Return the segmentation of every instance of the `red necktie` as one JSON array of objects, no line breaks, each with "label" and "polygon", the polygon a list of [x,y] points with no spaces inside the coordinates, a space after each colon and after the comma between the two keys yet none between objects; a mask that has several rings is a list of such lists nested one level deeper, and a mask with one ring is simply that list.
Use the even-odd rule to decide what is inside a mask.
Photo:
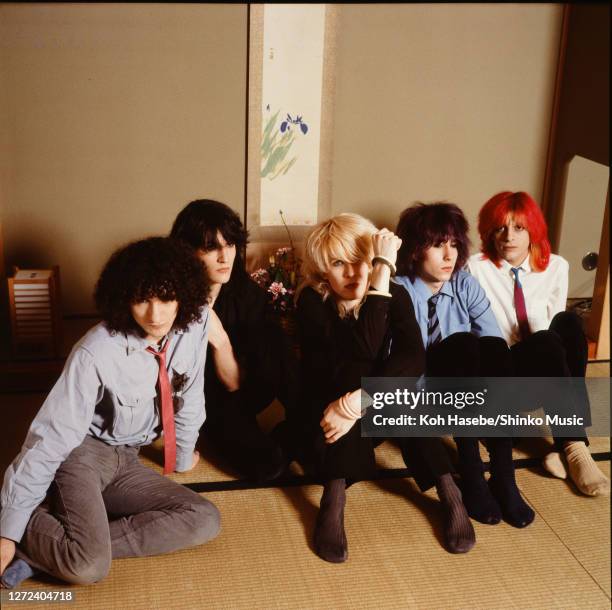
[{"label": "red necktie", "polygon": [[531,333],[528,322],[524,295],[521,283],[519,279],[519,272],[520,268],[510,268],[515,277],[514,290],[514,302],[521,339],[522,340],[526,339]]},{"label": "red necktie", "polygon": [[147,347],[147,351],[153,354],[159,361],[158,390],[158,395],[161,405],[161,413],[164,441],[164,474],[172,473],[175,469],[176,463],[176,439],[173,403],[171,387],[166,366],[166,351],[170,342],[169,338],[161,351],[157,351],[152,347]]}]

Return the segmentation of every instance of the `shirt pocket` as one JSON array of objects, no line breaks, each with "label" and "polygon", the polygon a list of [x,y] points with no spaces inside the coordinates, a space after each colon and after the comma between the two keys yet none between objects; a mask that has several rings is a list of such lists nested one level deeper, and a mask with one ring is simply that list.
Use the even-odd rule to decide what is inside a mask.
[{"label": "shirt pocket", "polygon": [[[469,312],[459,308],[448,312],[448,329],[447,327],[448,334],[444,336],[465,332],[469,333],[471,330],[471,325]],[[441,326],[443,328],[447,325]]]},{"label": "shirt pocket", "polygon": [[138,392],[117,394],[117,401],[113,421],[113,434],[116,439],[124,439],[137,440],[139,436],[146,435],[153,430],[156,413],[154,406],[154,400],[157,394],[155,388],[151,388]]},{"label": "shirt pocket", "polygon": [[547,301],[544,299],[531,299],[530,302],[526,303],[527,309],[527,316],[529,325],[531,332],[536,332],[542,330],[547,330],[549,326],[549,322],[547,308]]}]

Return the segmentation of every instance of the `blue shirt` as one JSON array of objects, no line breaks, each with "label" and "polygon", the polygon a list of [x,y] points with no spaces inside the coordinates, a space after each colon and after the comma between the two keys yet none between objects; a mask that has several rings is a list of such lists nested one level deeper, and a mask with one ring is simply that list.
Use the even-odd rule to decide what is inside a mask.
[{"label": "blue shirt", "polygon": [[[437,302],[436,311],[440,326],[442,339],[459,332],[470,332],[478,337],[485,336],[503,337],[486,294],[476,279],[467,272],[460,270],[453,275],[450,280],[444,283],[439,292],[440,297]],[[422,279],[417,277],[412,281],[406,276],[397,276],[392,280],[404,287],[412,298],[416,316],[421,332],[424,345],[427,346],[428,330],[428,301],[433,295],[432,291]]]},{"label": "blue shirt", "polygon": [[[33,511],[42,502],[58,468],[75,448],[89,435],[111,445],[139,446],[149,444],[162,433],[156,387],[159,373],[159,360],[145,349],[150,345],[145,339],[131,334],[109,332],[104,323],[92,327],[74,347],[57,382],[47,397],[31,425],[20,453],[6,471],[1,494],[2,509],[0,519],[1,535],[18,542],[21,538]],[[194,448],[200,428],[205,418],[203,385],[208,331],[208,308],[202,311],[202,322],[190,324],[184,332],[171,330],[167,338],[166,364],[174,398],[181,407],[175,414],[176,444],[176,471],[182,471],[191,468]]]}]

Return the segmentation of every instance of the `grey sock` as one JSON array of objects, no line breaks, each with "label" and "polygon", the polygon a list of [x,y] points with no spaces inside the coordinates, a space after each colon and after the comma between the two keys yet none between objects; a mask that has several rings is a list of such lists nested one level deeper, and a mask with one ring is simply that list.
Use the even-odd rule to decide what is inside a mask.
[{"label": "grey sock", "polygon": [[445,507],[447,516],[445,526],[445,537],[447,550],[452,553],[467,553],[475,544],[476,540],[474,530],[463,502],[461,492],[455,483],[451,474],[447,473],[436,480],[436,487],[440,500]]},{"label": "grey sock", "polygon": [[18,587],[21,582],[31,577],[38,572],[22,559],[14,559],[6,569],[2,575],[1,580],[3,586],[10,589]]},{"label": "grey sock", "polygon": [[335,479],[325,483],[324,489],[316,522],[314,534],[314,545],[317,555],[327,561],[335,563],[345,562],[348,556],[347,542],[344,525],[345,490],[346,486],[345,479]]}]

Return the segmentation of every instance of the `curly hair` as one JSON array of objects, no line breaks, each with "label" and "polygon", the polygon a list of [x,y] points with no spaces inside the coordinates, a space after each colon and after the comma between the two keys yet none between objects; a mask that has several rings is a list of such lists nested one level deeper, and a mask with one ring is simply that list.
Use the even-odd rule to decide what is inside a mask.
[{"label": "curly hair", "polygon": [[232,286],[237,282],[242,282],[249,277],[245,267],[244,258],[244,253],[248,239],[248,232],[244,227],[237,213],[224,203],[209,199],[199,199],[189,203],[178,214],[171,229],[170,236],[188,243],[193,249],[206,251],[219,248],[218,233],[220,233],[228,244],[236,245],[236,255],[228,284]]},{"label": "curly hair", "polygon": [[509,216],[513,217],[515,223],[520,224],[529,232],[530,242],[530,263],[534,270],[539,271],[545,270],[549,263],[551,248],[548,238],[548,231],[546,222],[540,208],[530,195],[525,192],[515,192],[505,191],[497,194],[489,199],[480,210],[478,218],[478,229],[481,241],[481,252],[499,268],[500,264],[500,256],[495,246],[495,233],[498,228],[506,224]]},{"label": "curly hair", "polygon": [[192,249],[181,241],[163,237],[152,237],[139,241],[133,242],[115,251],[106,264],[97,282],[94,293],[94,297],[97,309],[110,331],[140,334],[140,330],[131,313],[132,304],[155,297],[165,302],[176,300],[179,305],[173,328],[184,331],[191,323],[201,321],[201,308],[206,302],[209,295],[209,283],[202,265]]},{"label": "curly hair", "polygon": [[398,252],[397,274],[406,275],[412,280],[418,275],[419,268],[424,256],[424,252],[430,247],[449,240],[454,240],[457,244],[458,255],[453,273],[463,268],[469,256],[470,241],[468,236],[469,224],[462,211],[456,204],[444,202],[425,204],[421,202],[417,202],[402,212],[397,226],[396,233],[402,240],[402,244]]}]

